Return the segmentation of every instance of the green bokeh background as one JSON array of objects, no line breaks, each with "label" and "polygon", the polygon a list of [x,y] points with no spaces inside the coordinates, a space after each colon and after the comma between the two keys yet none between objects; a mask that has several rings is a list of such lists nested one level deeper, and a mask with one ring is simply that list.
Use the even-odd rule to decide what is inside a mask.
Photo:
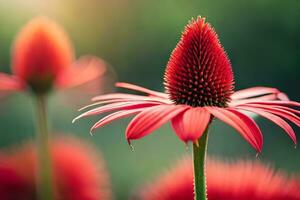
[{"label": "green bokeh background", "polygon": [[[275,87],[287,93],[291,99],[299,101],[300,45],[300,2],[296,0],[279,1],[269,0],[262,1],[258,0],[247,1],[231,0],[220,1],[214,0],[166,1],[126,0],[89,0],[85,1],[63,0],[47,0],[43,1],[33,0],[0,0],[0,72],[10,72],[10,49],[14,37],[22,25],[36,15],[45,15],[55,20],[63,26],[69,34],[75,46],[77,55],[94,54],[107,60],[114,68],[119,80],[133,83],[157,90],[163,91],[163,73],[170,54],[179,39],[182,30],[190,18],[200,15],[205,17],[214,27],[231,60],[236,82],[236,89],[240,89],[259,85]],[[135,151],[131,151],[125,139],[124,133],[128,120],[121,120],[96,131],[96,136],[89,136],[89,128],[98,117],[91,118],[82,120],[75,124],[71,124],[71,120],[78,114],[75,106],[66,106],[54,93],[51,97],[49,108],[51,119],[51,126],[54,131],[68,133],[88,140],[99,148],[106,160],[111,177],[113,191],[115,199],[125,199],[129,196],[142,184],[150,181],[153,177],[171,166],[173,162],[185,154],[189,154],[191,150],[185,148],[184,144],[178,140],[168,124],[164,126],[147,137],[134,142]],[[34,102],[29,94],[16,94],[1,101],[0,108],[0,147],[5,148],[11,145],[19,144],[34,136]],[[292,142],[282,130],[268,121],[258,118],[257,120],[264,134],[264,148],[260,160],[291,173],[300,173],[300,150],[294,148]],[[209,155],[226,160],[247,159],[255,159],[255,151],[230,127],[216,121],[211,128],[208,151]],[[300,137],[300,129],[295,127],[298,137]]]}]

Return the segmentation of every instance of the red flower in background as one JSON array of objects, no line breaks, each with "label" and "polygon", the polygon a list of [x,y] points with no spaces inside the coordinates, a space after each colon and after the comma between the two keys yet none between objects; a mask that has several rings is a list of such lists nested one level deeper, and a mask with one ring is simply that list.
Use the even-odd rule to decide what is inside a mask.
[{"label": "red flower in background", "polygon": [[116,86],[129,89],[147,94],[145,95],[137,95],[121,93],[116,93],[98,96],[93,99],[96,103],[90,105],[84,108],[97,105],[108,104],[87,111],[73,120],[92,115],[98,115],[109,112],[114,112],[99,120],[91,129],[92,132],[95,129],[103,126],[115,120],[133,115],[136,115],[129,124],[126,131],[126,136],[128,141],[141,138],[149,134],[170,120],[173,128],[178,137],[185,142],[191,141],[196,142],[202,135],[212,120],[212,118],[217,118],[236,129],[258,152],[262,152],[263,138],[261,131],[255,122],[248,116],[244,114],[244,111],[250,111],[268,119],[284,129],[296,145],[296,136],[293,130],[286,120],[288,120],[300,126],[300,118],[298,115],[300,111],[290,107],[300,107],[300,103],[288,100],[287,96],[275,88],[261,87],[256,87],[234,92],[234,79],[230,62],[213,29],[203,18],[198,17],[196,20],[192,20],[186,27],[179,42],[173,52],[167,65],[165,73],[165,79],[166,93],[158,92],[134,85],[126,83],[117,83]]},{"label": "red flower in background", "polygon": [[0,73],[0,91],[5,92],[24,90],[29,88],[34,92],[40,94],[49,92],[53,87],[58,88],[67,88],[77,86],[95,79],[103,75],[106,69],[107,65],[104,61],[99,58],[91,56],[85,56],[76,61],[75,59],[73,47],[68,37],[68,36],[60,26],[54,22],[44,17],[37,17],[24,26],[16,38],[12,50],[12,69],[13,75],[11,75]]},{"label": "red flower in background", "polygon": [[[109,181],[109,177],[100,154],[96,153],[92,147],[79,140],[72,138],[66,138],[51,142],[51,149],[54,177],[55,199],[60,200],[104,200],[111,199],[111,194]],[[15,149],[11,152],[4,152],[0,153],[0,199],[7,200],[29,200],[36,199],[36,178],[37,165],[36,150],[34,144],[29,144],[17,149]]]},{"label": "red flower in background", "polygon": [[[207,168],[207,177],[208,199],[211,200],[288,200],[300,200],[300,180],[295,178],[288,178],[283,172],[277,172],[273,169],[258,162],[244,161],[240,161],[236,163],[223,163],[219,161],[208,159]],[[168,172],[159,177],[152,183],[142,189],[137,199],[144,200],[194,200],[193,177],[193,168],[191,159],[183,159],[173,168]]]}]

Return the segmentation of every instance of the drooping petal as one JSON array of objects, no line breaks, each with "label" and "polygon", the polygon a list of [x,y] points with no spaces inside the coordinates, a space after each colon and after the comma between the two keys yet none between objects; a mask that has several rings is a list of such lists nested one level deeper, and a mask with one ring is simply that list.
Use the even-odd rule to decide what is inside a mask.
[{"label": "drooping petal", "polygon": [[251,97],[259,96],[269,94],[273,94],[280,93],[280,91],[279,90],[275,88],[263,87],[251,87],[253,88],[249,88],[241,90],[235,92],[231,95],[231,99],[235,100],[239,99],[243,99]]},{"label": "drooping petal", "polygon": [[127,109],[131,109],[144,108],[153,106],[161,104],[154,102],[144,102],[140,101],[138,102],[126,102],[114,103],[99,107],[88,111],[84,113],[73,119],[73,123],[77,120],[84,117],[88,116],[95,115],[103,113],[121,109],[122,111],[122,109],[126,110]]},{"label": "drooping petal", "polygon": [[255,108],[259,108],[265,111],[279,116],[285,118],[289,120],[295,124],[300,127],[300,117],[296,115],[292,112],[285,109],[279,108],[281,107],[276,107],[267,105],[253,104],[244,104],[247,105],[249,107]]},{"label": "drooping petal", "polygon": [[240,120],[244,121],[246,125],[247,125],[251,132],[254,136],[255,140],[260,148],[262,148],[263,144],[263,137],[262,133],[260,129],[253,119],[249,117],[243,113],[238,111],[239,110],[233,109],[228,109],[228,110],[236,115],[240,118]]},{"label": "drooping petal", "polygon": [[19,91],[25,89],[25,85],[21,80],[14,76],[9,75],[2,73],[0,73],[0,93],[3,92],[15,91]]},{"label": "drooping petal", "polygon": [[121,82],[117,82],[119,83],[116,83],[116,87],[126,88],[127,89],[134,90],[148,94],[152,96],[155,96],[163,98],[168,98],[168,95],[167,94],[155,91],[139,86],[133,84]]},{"label": "drooping petal", "polygon": [[[228,107],[233,107],[239,105],[245,104],[248,103],[252,103],[264,101],[276,100],[279,99],[279,98],[278,94],[268,94],[270,95],[266,95],[252,98],[241,99],[237,99],[233,100],[228,104],[230,106]],[[280,98],[284,98],[285,97],[280,97]]]},{"label": "drooping petal", "polygon": [[209,123],[211,115],[208,111],[203,108],[199,107],[197,108],[191,108],[181,113],[172,119],[172,128],[173,126],[175,132],[179,138],[185,142],[191,141],[195,141],[200,138],[206,129]]},{"label": "drooping petal", "polygon": [[270,101],[262,101],[250,103],[247,104],[256,104],[275,106],[274,105],[291,106],[300,107],[300,103],[299,102],[291,101],[285,101],[274,100]]},{"label": "drooping petal", "polygon": [[134,139],[138,139],[145,136],[158,128],[168,121],[188,108],[188,106],[170,105],[157,105],[159,106],[154,106],[150,108],[146,109],[137,115],[129,124],[126,130],[126,137],[128,141]]},{"label": "drooping petal", "polygon": [[293,113],[300,114],[300,110],[297,110],[289,107],[283,106],[276,106],[276,105],[271,107],[276,108],[288,111]]},{"label": "drooping petal", "polygon": [[216,107],[205,107],[209,112],[217,118],[235,128],[245,139],[248,142],[259,152],[261,153],[263,140],[261,131],[260,130],[252,119],[245,115],[239,112],[234,110],[224,109]]},{"label": "drooping petal", "polygon": [[104,117],[97,122],[93,125],[90,131],[92,134],[92,131],[105,125],[115,120],[126,117],[131,115],[136,114],[142,111],[145,108],[139,108],[141,109],[136,109],[121,111],[115,112],[111,114]]},{"label": "drooping petal", "polygon": [[290,125],[285,121],[281,118],[275,115],[268,112],[263,111],[262,109],[245,106],[240,106],[239,108],[244,110],[252,112],[257,114],[268,119],[276,124],[282,128],[290,137],[296,146],[297,142],[296,135],[294,131]]},{"label": "drooping petal", "polygon": [[62,73],[61,73],[56,82],[56,86],[59,88],[65,88],[74,87],[87,83],[87,82],[95,80],[100,77],[106,72],[108,65],[106,62],[101,59],[94,56],[83,56],[73,63],[71,67],[70,67]]}]

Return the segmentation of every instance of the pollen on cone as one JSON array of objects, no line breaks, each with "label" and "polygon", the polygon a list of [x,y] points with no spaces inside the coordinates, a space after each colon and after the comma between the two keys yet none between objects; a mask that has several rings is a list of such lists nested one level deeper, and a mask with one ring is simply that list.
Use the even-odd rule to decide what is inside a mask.
[{"label": "pollen on cone", "polygon": [[[208,160],[206,169],[207,179],[207,185],[208,199],[211,200],[284,200],[300,200],[300,180],[295,177],[288,178],[283,172],[277,172],[273,169],[258,162],[244,161],[240,161],[236,163],[225,163],[214,160]],[[193,168],[191,159],[179,160],[178,165],[162,176],[157,178],[156,181],[141,189],[138,199],[145,200],[194,200],[193,181]]]},{"label": "pollen on cone", "polygon": [[186,27],[179,42],[173,51],[166,68],[164,80],[167,92],[175,103],[180,104],[185,104],[196,107],[199,106],[212,106],[225,107],[230,100],[230,96],[233,92],[233,84],[234,80],[230,62],[225,52],[218,39],[217,35],[210,24],[206,23],[204,18],[199,17],[195,20],[193,19]]},{"label": "pollen on cone", "polygon": [[[65,138],[61,139],[57,139],[51,143],[51,149],[53,169],[54,179],[54,186],[55,200],[107,200],[111,199],[111,194],[108,174],[100,155],[89,145],[80,140],[73,138]],[[29,200],[36,199],[37,194],[36,189],[37,162],[35,146],[32,144],[27,144],[18,149],[12,149],[12,153],[0,152],[0,199],[4,199]]]},{"label": "pollen on cone", "polygon": [[15,74],[32,88],[36,92],[45,92],[51,88],[54,81],[62,71],[71,66],[74,58],[72,45],[67,35],[62,28],[58,24],[44,17],[37,17],[26,24],[19,33],[15,40],[12,51],[12,69]]}]

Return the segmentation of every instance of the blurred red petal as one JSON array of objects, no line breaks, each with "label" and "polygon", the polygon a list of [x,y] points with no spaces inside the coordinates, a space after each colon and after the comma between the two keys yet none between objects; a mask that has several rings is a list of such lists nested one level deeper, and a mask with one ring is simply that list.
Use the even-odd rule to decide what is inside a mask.
[{"label": "blurred red petal", "polygon": [[203,108],[198,107],[200,108],[191,108],[179,114],[171,120],[172,122],[172,128],[173,126],[175,132],[179,138],[185,142],[191,141],[195,141],[200,138],[206,129],[209,123],[211,115],[208,111]]},{"label": "blurred red petal", "polygon": [[[211,200],[300,200],[300,179],[296,176],[288,176],[284,173],[276,170],[259,162],[248,161],[228,162],[224,162],[208,159],[206,168],[207,180],[207,185],[208,199]],[[188,157],[178,161],[176,165],[172,164],[172,168],[149,184],[145,187],[141,187],[136,199],[143,200],[194,200],[193,171],[192,159]]]},{"label": "blurred red petal", "polygon": [[[53,172],[55,188],[55,200],[98,200],[100,199],[107,200],[111,199],[111,193],[110,189],[109,176],[106,170],[104,161],[99,153],[95,151],[95,149],[81,139],[67,137],[65,138],[57,139],[51,142],[51,149],[53,168]],[[16,200],[31,200],[36,198],[36,185],[37,165],[36,148],[34,144],[30,143],[28,144],[9,152],[0,152],[6,156],[0,157],[0,200],[5,199],[5,195],[10,197],[14,196]],[[9,189],[4,191],[2,189],[3,187]]]},{"label": "blurred red petal", "polygon": [[59,88],[64,88],[75,87],[96,79],[102,76],[106,72],[108,65],[106,62],[101,59],[93,56],[83,56],[73,63],[73,65],[63,72],[58,78],[56,82],[56,86]]},{"label": "blurred red petal", "polygon": [[25,89],[25,84],[15,76],[10,75],[2,73],[0,73],[0,93],[2,92],[15,91],[19,91]]}]

